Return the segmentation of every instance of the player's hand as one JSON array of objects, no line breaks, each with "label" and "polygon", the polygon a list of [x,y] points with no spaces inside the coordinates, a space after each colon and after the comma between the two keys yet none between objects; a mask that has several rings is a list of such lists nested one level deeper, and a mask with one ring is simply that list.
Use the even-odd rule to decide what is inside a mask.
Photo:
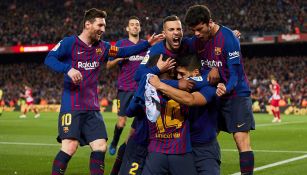
[{"label": "player's hand", "polygon": [[233,30],[233,34],[238,38],[240,38],[241,34],[239,30]]},{"label": "player's hand", "polygon": [[207,77],[207,82],[208,80],[211,85],[215,85],[220,81],[220,77],[218,69],[219,68],[213,67],[210,71]]},{"label": "player's hand", "polygon": [[225,84],[221,83],[220,82],[217,86],[217,88],[216,93],[218,97],[219,95],[219,97],[225,94],[226,94],[226,88]]},{"label": "player's hand", "polygon": [[168,59],[164,61],[162,60],[163,56],[161,53],[159,59],[157,63],[157,67],[158,67],[161,73],[162,73],[169,70],[174,68],[176,63],[174,59],[170,58],[168,58]]},{"label": "player's hand", "polygon": [[126,60],[124,59],[129,59],[129,57],[125,58],[117,58],[115,59],[119,62],[120,61]]},{"label": "player's hand", "polygon": [[188,79],[181,78],[178,82],[178,88],[182,90],[189,91],[192,89],[195,84],[195,82],[191,80],[186,80]]},{"label": "player's hand", "polygon": [[156,75],[154,75],[149,78],[149,83],[154,87],[155,87],[157,90],[161,82],[158,76]]},{"label": "player's hand", "polygon": [[149,44],[152,46],[158,42],[161,41],[165,39],[165,35],[164,34],[160,34],[156,35],[155,32],[148,40]]},{"label": "player's hand", "polygon": [[81,73],[79,73],[81,72],[73,68],[72,68],[68,71],[67,75],[70,77],[74,84],[79,84],[83,79],[83,77]]}]

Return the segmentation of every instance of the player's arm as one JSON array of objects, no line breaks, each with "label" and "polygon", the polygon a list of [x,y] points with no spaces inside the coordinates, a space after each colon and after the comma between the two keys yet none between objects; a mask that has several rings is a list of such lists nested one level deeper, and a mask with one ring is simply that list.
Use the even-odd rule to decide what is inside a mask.
[{"label": "player's arm", "polygon": [[124,60],[124,58],[116,58],[112,60],[108,60],[107,63],[106,68],[109,69],[113,68],[114,67],[120,63],[120,62]]},{"label": "player's arm", "polygon": [[156,76],[154,76],[150,78],[149,81],[156,89],[167,95],[174,100],[181,104],[187,105],[190,106],[201,106],[206,104],[207,102],[206,98],[199,92],[195,92],[191,93],[181,90],[174,88],[160,81],[158,77]]},{"label": "player's arm", "polygon": [[[125,59],[123,58],[119,58],[109,57],[108,62],[107,60],[106,68],[109,69],[113,68],[117,65],[123,60]],[[115,45],[116,47],[120,47],[121,43],[121,41],[117,41]]]},{"label": "player's arm", "polygon": [[69,47],[72,47],[69,41],[70,40],[66,38],[61,41],[50,51],[46,57],[44,62],[48,67],[57,72],[64,73],[68,75],[71,79],[74,84],[79,84],[82,80],[83,78],[81,73],[77,70],[73,68],[72,68],[71,64],[68,63],[66,59],[69,57],[68,51],[72,49]]},{"label": "player's arm", "polygon": [[238,77],[240,66],[241,53],[239,40],[234,35],[230,35],[230,37],[226,39],[224,48],[225,48],[226,59],[227,61],[227,66],[229,70],[229,77],[226,85],[222,83],[220,83],[218,84],[217,95],[219,96],[230,93],[236,86],[238,82]]},{"label": "player's arm", "polygon": [[66,41],[65,39],[61,41],[48,53],[48,54],[46,57],[44,62],[48,67],[57,72],[64,73],[66,73],[66,75],[71,68],[72,68],[70,64],[65,63],[59,60],[64,59],[65,59],[66,54],[66,50],[65,47],[67,47]]},{"label": "player's arm", "polygon": [[131,46],[123,47],[110,46],[110,44],[107,44],[107,49],[105,53],[104,58],[112,57],[121,58],[130,57],[128,56],[136,55],[147,50],[150,47],[155,44],[155,43],[164,39],[164,35],[162,34],[157,35],[153,34],[148,40],[140,43],[136,45]]}]

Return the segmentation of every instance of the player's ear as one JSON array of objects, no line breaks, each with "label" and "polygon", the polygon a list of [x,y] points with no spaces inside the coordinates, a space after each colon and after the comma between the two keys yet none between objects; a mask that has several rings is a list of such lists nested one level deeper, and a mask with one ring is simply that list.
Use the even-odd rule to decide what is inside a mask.
[{"label": "player's ear", "polygon": [[199,75],[200,75],[199,69],[194,69],[192,75],[193,73],[193,77],[195,77]]},{"label": "player's ear", "polygon": [[208,25],[210,28],[211,28],[213,24],[213,20],[211,19],[210,18]]},{"label": "player's ear", "polygon": [[91,23],[90,21],[85,21],[84,26],[85,29],[88,29]]},{"label": "player's ear", "polygon": [[129,31],[129,27],[127,25],[126,30],[128,33]]}]

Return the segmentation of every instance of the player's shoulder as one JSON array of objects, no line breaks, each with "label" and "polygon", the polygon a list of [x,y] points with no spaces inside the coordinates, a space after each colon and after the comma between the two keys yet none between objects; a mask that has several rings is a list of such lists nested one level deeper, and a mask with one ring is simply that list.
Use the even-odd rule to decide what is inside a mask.
[{"label": "player's shoulder", "polygon": [[111,47],[111,43],[107,41],[102,40],[100,39],[98,43],[99,47],[104,48],[110,48]]},{"label": "player's shoulder", "polygon": [[76,42],[77,38],[77,36],[73,35],[65,37],[64,37],[60,42],[64,44],[70,44]]},{"label": "player's shoulder", "polygon": [[222,33],[223,36],[227,39],[233,39],[237,40],[237,37],[234,35],[233,30],[232,30],[229,28],[225,26],[221,26],[223,25],[219,26],[222,28],[220,29]]},{"label": "player's shoulder", "polygon": [[124,38],[122,39],[121,39],[116,42],[116,46],[122,45],[123,44],[129,42],[129,39],[128,38]]},{"label": "player's shoulder", "polygon": [[76,41],[76,36],[72,35],[72,36],[65,37],[55,45],[51,51],[57,51],[59,47],[63,48],[62,51],[65,50],[69,50],[66,48],[68,48],[73,45]]}]

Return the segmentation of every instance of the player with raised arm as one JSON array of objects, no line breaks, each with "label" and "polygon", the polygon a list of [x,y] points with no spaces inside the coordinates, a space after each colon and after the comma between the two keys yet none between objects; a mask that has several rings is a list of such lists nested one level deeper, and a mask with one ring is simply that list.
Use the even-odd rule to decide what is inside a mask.
[{"label": "player with raised arm", "polygon": [[254,164],[254,155],[251,148],[249,131],[255,129],[255,124],[252,111],[249,85],[244,71],[239,41],[230,29],[224,26],[214,23],[212,19],[210,10],[205,5],[193,5],[187,11],[185,17],[185,22],[192,31],[193,31],[196,38],[195,44],[199,55],[202,60],[204,70],[209,70],[213,68],[218,70],[221,78],[221,83],[218,84],[216,94],[221,97],[220,111],[222,112],[222,117],[219,123],[224,123],[225,125],[221,127],[221,130],[232,133],[238,149],[240,158],[240,165],[241,173],[245,175],[253,174]]},{"label": "player with raised arm", "polygon": [[[111,57],[107,63],[107,67],[108,69],[119,65],[120,70],[117,81],[118,91],[117,98],[118,114],[118,118],[117,122],[115,126],[113,139],[110,145],[109,149],[109,153],[113,156],[116,152],[116,148],[127,119],[127,116],[125,112],[137,87],[137,82],[133,78],[136,70],[143,59],[146,53],[144,52],[137,55],[135,55],[125,58],[115,58]],[[141,30],[140,21],[136,16],[132,16],[128,19],[128,23],[126,27],[126,31],[128,32],[128,38],[117,41],[116,44],[117,47],[130,46],[135,45],[141,42],[144,42],[144,40],[140,39],[139,36]],[[125,146],[125,144],[120,147]],[[124,148],[119,148],[123,150]]]},{"label": "player with raised arm", "polygon": [[90,145],[92,151],[90,157],[90,161],[89,165],[91,174],[99,175],[104,174],[104,164],[105,152],[107,148],[107,135],[105,125],[102,117],[100,113],[97,90],[99,72],[101,63],[109,57],[126,57],[137,54],[148,49],[148,47],[163,38],[161,35],[153,36],[147,41],[141,43],[135,46],[121,48],[111,45],[107,42],[100,40],[105,31],[106,23],[106,12],[94,8],[86,11],[83,20],[83,31],[79,36],[75,36],[66,37],[61,41],[50,51],[45,60],[45,64],[55,71],[65,74],[64,79],[64,86],[58,123],[58,141],[62,143],[61,149],[58,153],[54,160],[51,174],[55,175],[64,174],[71,156],[73,156],[79,146]]}]

